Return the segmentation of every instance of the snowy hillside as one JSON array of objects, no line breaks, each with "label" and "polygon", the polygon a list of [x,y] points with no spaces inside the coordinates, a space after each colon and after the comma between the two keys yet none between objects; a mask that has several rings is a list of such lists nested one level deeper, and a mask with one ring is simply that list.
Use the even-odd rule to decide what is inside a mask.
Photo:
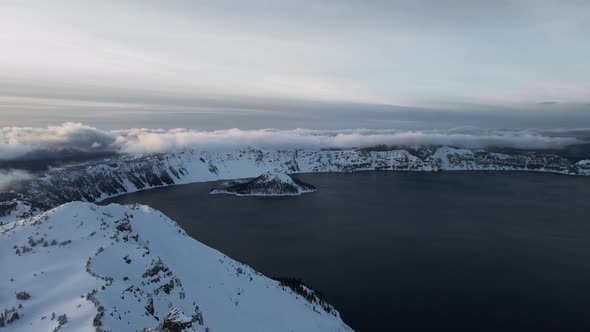
[{"label": "snowy hillside", "polygon": [[224,188],[215,189],[210,192],[213,194],[231,194],[239,196],[292,196],[315,191],[315,187],[293,178],[287,174],[269,171],[249,181],[228,186]]},{"label": "snowy hillside", "polygon": [[449,147],[421,146],[414,148],[406,148],[322,151],[324,150],[267,150],[251,149],[232,151],[205,151],[189,150],[176,153],[140,155],[127,155],[98,162],[89,163],[49,172],[43,177],[33,180],[22,193],[24,200],[0,203],[5,208],[0,208],[0,221],[13,220],[18,216],[25,216],[69,202],[79,200],[93,202],[125,193],[161,186],[208,181],[247,178],[255,177],[268,171],[285,173],[326,172],[347,172],[371,170],[411,171],[495,170],[548,172],[572,175],[590,175],[590,160],[575,160],[557,155],[532,152],[493,152],[481,150],[458,149]]},{"label": "snowy hillside", "polygon": [[7,223],[0,228],[0,330],[16,331],[133,331],[157,327],[163,324],[172,330],[205,331],[352,331],[342,321],[335,310],[301,285],[297,294],[290,288],[266,277],[191,238],[171,220],[156,211],[144,206],[131,208],[113,204],[101,207],[90,203],[75,202],[63,205],[33,218]]}]

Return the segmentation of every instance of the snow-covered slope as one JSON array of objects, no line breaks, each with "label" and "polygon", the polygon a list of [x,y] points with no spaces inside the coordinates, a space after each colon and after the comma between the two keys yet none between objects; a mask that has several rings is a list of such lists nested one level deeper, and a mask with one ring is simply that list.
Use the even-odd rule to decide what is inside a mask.
[{"label": "snow-covered slope", "polygon": [[12,221],[19,218],[17,216],[28,215],[31,211],[31,207],[29,202],[22,194],[18,194],[13,192],[6,193],[0,193],[0,226],[5,222]]},{"label": "snow-covered slope", "polygon": [[127,155],[112,159],[67,168],[50,172],[45,176],[34,180],[23,193],[25,200],[20,200],[19,210],[8,211],[3,220],[13,220],[17,217],[44,210],[72,201],[80,200],[93,202],[125,193],[161,186],[227,179],[252,178],[268,171],[284,173],[319,172],[348,172],[370,170],[415,171],[488,170],[531,171],[548,172],[572,175],[590,175],[590,160],[574,160],[556,155],[531,152],[493,152],[481,150],[470,150],[447,147],[422,146],[415,148],[400,148],[385,150],[338,150],[334,151],[302,150],[265,150],[251,149],[232,151],[205,151],[189,150],[177,153],[140,155]]},{"label": "snow-covered slope", "polygon": [[72,202],[32,218],[8,223],[0,227],[0,324],[8,331],[51,331],[56,328],[60,331],[132,331],[157,327],[161,324],[191,325],[186,331],[350,331],[334,309],[305,288],[303,296],[239,263],[189,237],[177,224],[157,211],[144,206],[128,207],[118,205],[98,206],[90,203]]},{"label": "snow-covered slope", "polygon": [[292,196],[315,191],[315,187],[293,178],[289,175],[282,173],[269,171],[249,181],[235,184],[223,188],[215,189],[210,192],[213,194],[231,194],[239,196]]},{"label": "snow-covered slope", "polygon": [[[304,286],[290,288],[266,277],[187,236],[173,221],[146,207],[131,208],[114,205],[103,207],[74,201],[93,202],[121,194],[160,186],[226,179],[251,178],[271,170],[272,176],[262,178],[260,183],[267,186],[269,182],[288,183],[291,177],[275,173],[326,172],[347,172],[369,170],[417,171],[463,170],[499,170],[548,172],[573,175],[590,175],[590,160],[574,160],[556,155],[531,152],[496,152],[425,146],[416,148],[321,151],[311,150],[243,150],[226,152],[188,151],[166,154],[132,155],[55,170],[31,182],[23,191],[0,194],[0,330],[3,323],[11,331],[40,331],[51,330],[92,331],[97,330],[128,331],[165,325],[191,325],[190,329],[197,331],[300,331],[346,331],[350,330],[329,305],[319,300]],[[14,221],[17,217],[39,215],[25,220]]]}]

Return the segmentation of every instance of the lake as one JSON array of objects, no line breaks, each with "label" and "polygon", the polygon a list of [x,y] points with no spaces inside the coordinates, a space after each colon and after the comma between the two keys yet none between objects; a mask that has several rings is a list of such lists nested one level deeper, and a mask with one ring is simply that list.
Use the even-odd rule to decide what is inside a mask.
[{"label": "lake", "polygon": [[400,172],[361,172],[349,173],[298,174],[297,178],[318,187],[317,192],[296,197],[264,198],[207,194],[220,183],[214,182],[174,186],[128,194],[106,201],[126,204],[138,202],[160,210],[180,224],[192,237],[270,276],[300,277],[307,284],[323,293],[327,300],[339,310],[345,322],[358,331],[483,330],[590,331],[590,178],[536,173],[498,172]]}]

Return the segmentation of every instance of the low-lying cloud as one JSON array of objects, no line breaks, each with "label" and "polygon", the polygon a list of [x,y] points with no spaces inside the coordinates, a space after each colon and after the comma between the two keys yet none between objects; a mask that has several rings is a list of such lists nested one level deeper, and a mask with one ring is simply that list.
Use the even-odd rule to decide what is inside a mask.
[{"label": "low-lying cloud", "polygon": [[8,127],[0,129],[0,160],[8,160],[32,158],[37,154],[58,153],[62,151],[79,151],[87,154],[111,152],[128,153],[172,152],[190,148],[210,150],[221,149],[234,149],[250,147],[259,148],[298,148],[311,149],[334,148],[360,148],[381,145],[415,146],[425,144],[448,145],[469,148],[502,147],[522,149],[560,149],[569,145],[587,142],[586,138],[572,136],[567,133],[560,134],[543,132],[532,130],[482,130],[475,128],[460,128],[449,130],[381,130],[359,129],[335,130],[311,130],[305,129],[283,130],[268,129],[252,130],[233,129],[210,131],[203,131],[188,129],[175,129],[167,130],[139,128],[113,131],[106,131],[76,123],[65,123],[59,126],[51,126],[44,128],[22,127]]},{"label": "low-lying cloud", "polygon": [[0,160],[7,160],[31,157],[36,153],[43,153],[43,154],[68,150],[89,153],[112,151],[119,150],[114,144],[116,141],[116,136],[109,132],[101,130],[81,124],[68,122],[58,126],[49,126],[44,128],[38,127],[8,127],[0,128]]},{"label": "low-lying cloud", "polygon": [[551,137],[528,131],[493,131],[477,132],[473,129],[441,131],[407,131],[355,129],[338,131],[297,129],[293,130],[275,130],[271,129],[253,130],[244,130],[234,129],[214,131],[196,131],[184,129],[176,129],[167,131],[140,129],[119,132],[118,143],[122,151],[131,153],[164,152],[178,150],[189,147],[204,149],[228,149],[246,147],[279,148],[305,148],[310,149],[333,148],[360,148],[381,145],[390,145],[412,146],[426,144],[449,145],[470,148],[499,147],[507,147],[525,149],[556,149],[581,142],[578,138],[570,137]]},{"label": "low-lying cloud", "polygon": [[12,186],[17,183],[28,180],[32,179],[33,175],[25,171],[21,170],[0,170],[0,192]]}]

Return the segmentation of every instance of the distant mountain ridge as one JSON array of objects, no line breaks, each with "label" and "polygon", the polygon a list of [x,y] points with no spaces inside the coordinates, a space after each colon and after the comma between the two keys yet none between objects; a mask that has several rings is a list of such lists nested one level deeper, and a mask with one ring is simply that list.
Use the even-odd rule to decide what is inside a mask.
[{"label": "distant mountain ridge", "polygon": [[160,154],[126,155],[51,171],[31,182],[19,193],[20,197],[0,203],[0,209],[6,217],[0,216],[0,220],[14,219],[14,214],[25,215],[27,210],[42,211],[68,202],[77,200],[93,202],[126,193],[162,186],[229,179],[252,178],[268,171],[287,173],[328,172],[348,172],[374,170],[409,171],[441,171],[464,170],[509,171],[527,171],[546,172],[573,175],[590,175],[590,159],[581,160],[554,154],[525,151],[492,152],[480,149],[462,149],[445,146],[419,146],[408,148],[383,148],[343,150],[302,150],[298,149],[276,150],[246,149],[231,151],[208,151],[188,150],[174,153]]}]

